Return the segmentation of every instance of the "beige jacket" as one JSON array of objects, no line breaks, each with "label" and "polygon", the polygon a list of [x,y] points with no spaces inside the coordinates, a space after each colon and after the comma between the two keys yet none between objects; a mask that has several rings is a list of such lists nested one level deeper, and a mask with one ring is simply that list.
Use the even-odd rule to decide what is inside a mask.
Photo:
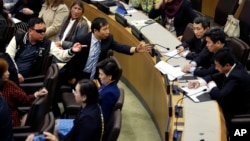
[{"label": "beige jacket", "polygon": [[65,4],[61,4],[57,7],[50,8],[52,9],[46,8],[49,6],[44,3],[42,6],[41,11],[39,13],[39,18],[42,18],[44,21],[46,25],[47,30],[46,31],[46,35],[49,39],[53,41],[55,40],[58,33],[61,25],[63,21],[64,17],[68,16],[69,12],[68,8]]}]

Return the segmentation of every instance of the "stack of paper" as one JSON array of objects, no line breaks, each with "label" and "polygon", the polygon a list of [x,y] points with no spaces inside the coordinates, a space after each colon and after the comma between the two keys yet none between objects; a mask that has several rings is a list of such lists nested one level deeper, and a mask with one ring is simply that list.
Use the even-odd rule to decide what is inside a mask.
[{"label": "stack of paper", "polygon": [[163,61],[158,62],[155,66],[156,68],[164,74],[167,74],[169,79],[170,80],[172,81],[173,80],[184,75],[185,73],[180,70],[179,68],[176,68],[169,64]]}]

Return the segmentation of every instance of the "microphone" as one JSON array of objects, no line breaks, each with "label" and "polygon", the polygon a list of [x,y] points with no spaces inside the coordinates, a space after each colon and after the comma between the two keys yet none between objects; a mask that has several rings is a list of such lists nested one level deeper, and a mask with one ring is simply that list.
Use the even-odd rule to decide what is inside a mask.
[{"label": "microphone", "polygon": [[132,14],[124,14],[121,16],[125,16],[123,17],[128,16],[132,17]]},{"label": "microphone", "polygon": [[151,46],[154,46],[152,47],[157,46],[164,48],[168,50],[170,50],[170,48],[164,46],[159,44],[151,44]]},{"label": "microphone", "polygon": [[155,23],[155,21],[151,19],[148,20],[144,22],[146,25],[141,26],[139,29],[140,32],[143,28],[148,26],[154,23]]},{"label": "microphone", "polygon": [[[186,49],[185,47],[183,51],[182,49],[182,51],[171,56],[166,60],[164,61],[167,62],[171,59],[175,57],[181,53],[187,50]],[[181,46],[177,46],[177,48],[179,47]]]}]

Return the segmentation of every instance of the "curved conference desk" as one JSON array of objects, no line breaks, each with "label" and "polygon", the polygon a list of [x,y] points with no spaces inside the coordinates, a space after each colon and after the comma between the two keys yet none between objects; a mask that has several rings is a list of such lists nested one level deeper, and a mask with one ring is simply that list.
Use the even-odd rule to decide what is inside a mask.
[{"label": "curved conference desk", "polygon": [[[156,58],[151,57],[150,53],[143,53],[130,56],[118,53],[114,53],[123,68],[123,79],[132,89],[136,93],[150,114],[158,130],[162,140],[173,140],[173,131],[176,127],[174,113],[171,118],[169,113],[169,106],[174,106],[178,99],[182,98],[181,94],[176,96],[167,94],[164,79],[160,72],[154,67]],[[207,141],[222,141],[226,140],[226,131],[222,115],[219,109],[220,109],[216,101],[212,101],[200,103],[194,103],[190,100],[184,97],[183,103],[184,111],[183,118],[178,119],[178,122],[185,124],[178,126],[178,130],[183,130],[182,139],[184,141],[199,140],[203,138]],[[128,44],[132,46],[138,45],[139,41],[131,33],[131,29],[123,27],[122,25],[115,21],[114,15],[107,15],[99,10],[93,5],[85,3],[85,16],[91,21],[96,17],[103,17],[107,19],[110,27],[110,31],[114,36],[115,40],[121,43]],[[141,31],[151,43],[156,44],[164,45],[168,47],[172,50],[178,45],[180,44],[180,41],[160,25],[156,23],[142,28]],[[137,11],[132,13],[132,16],[124,16],[130,25],[133,20],[138,20],[149,19],[142,12]],[[177,59],[172,58],[168,62],[173,65],[177,64],[182,65],[188,62],[184,58]],[[162,52],[167,51],[163,48],[158,47],[158,50]],[[115,7],[111,7],[110,11],[115,11]],[[175,112],[171,111],[171,114]]]}]

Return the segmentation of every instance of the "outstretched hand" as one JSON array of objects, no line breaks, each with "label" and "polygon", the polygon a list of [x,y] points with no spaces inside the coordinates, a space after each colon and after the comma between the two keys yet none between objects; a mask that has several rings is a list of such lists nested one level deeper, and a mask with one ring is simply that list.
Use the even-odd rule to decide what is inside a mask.
[{"label": "outstretched hand", "polygon": [[136,50],[138,53],[149,52],[151,51],[152,45],[150,44],[146,44],[143,42],[142,42],[137,46]]},{"label": "outstretched hand", "polygon": [[72,48],[71,48],[73,52],[80,52],[83,47],[87,47],[87,45],[82,45],[79,43],[75,43]]}]

